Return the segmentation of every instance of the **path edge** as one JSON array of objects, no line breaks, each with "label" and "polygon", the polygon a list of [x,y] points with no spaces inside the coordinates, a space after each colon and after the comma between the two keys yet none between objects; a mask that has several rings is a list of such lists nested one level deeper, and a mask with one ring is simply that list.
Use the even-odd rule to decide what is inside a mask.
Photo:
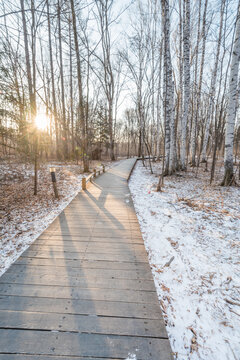
[{"label": "path edge", "polygon": [[131,170],[130,171],[129,175],[128,176],[127,181],[128,183],[130,179],[135,167],[138,160],[138,158],[136,158]]}]

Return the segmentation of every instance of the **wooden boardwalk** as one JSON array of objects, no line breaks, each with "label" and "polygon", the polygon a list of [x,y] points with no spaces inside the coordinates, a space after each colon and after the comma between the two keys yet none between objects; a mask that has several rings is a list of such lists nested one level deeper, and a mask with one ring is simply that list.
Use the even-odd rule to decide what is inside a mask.
[{"label": "wooden boardwalk", "polygon": [[137,360],[165,360],[172,359],[171,350],[158,302],[156,291],[134,208],[127,183],[128,176],[134,164],[134,159],[129,159],[122,162],[94,181],[85,192],[80,192],[67,208],[8,270],[0,279],[0,360],[75,360],[126,359],[129,354],[135,354]]}]

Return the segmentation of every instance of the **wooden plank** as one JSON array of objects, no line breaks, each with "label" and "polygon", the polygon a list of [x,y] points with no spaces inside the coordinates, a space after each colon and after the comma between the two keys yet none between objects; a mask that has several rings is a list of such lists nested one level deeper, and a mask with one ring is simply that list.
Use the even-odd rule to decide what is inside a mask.
[{"label": "wooden plank", "polygon": [[[1,355],[0,353],[0,360],[103,360],[103,358],[93,357],[95,358],[90,357],[74,356],[75,357],[67,356],[60,356],[62,357],[56,356],[34,355],[30,355],[26,354],[23,355],[19,354],[5,354]],[[105,358],[105,360],[121,360],[120,358],[116,359],[111,358],[107,357],[109,358]]]},{"label": "wooden plank", "polygon": [[112,231],[108,231],[104,229],[99,229],[97,230],[93,229],[87,230],[89,229],[82,229],[78,231],[69,229],[70,230],[47,231],[46,230],[45,235],[65,236],[75,236],[80,238],[83,237],[109,238],[116,239],[122,238],[125,239],[129,238],[131,239],[135,237],[138,238],[140,237],[140,233],[137,231],[138,232],[120,230]]},{"label": "wooden plank", "polygon": [[50,247],[48,251],[41,251],[33,250],[30,248],[23,253],[20,257],[35,258],[41,258],[48,259],[48,258],[72,260],[81,260],[86,259],[84,260],[99,261],[109,261],[116,262],[114,261],[123,262],[144,262],[148,263],[148,259],[146,254],[142,254],[116,253],[107,254],[101,253],[96,253],[80,252],[74,251],[76,252],[60,251],[52,251]]},{"label": "wooden plank", "polygon": [[145,248],[143,244],[121,243],[104,243],[104,244],[92,241],[88,242],[89,243],[78,241],[73,241],[67,243],[61,240],[44,239],[46,240],[36,240],[31,246],[32,249],[37,250],[45,250],[50,248],[55,250],[80,251],[85,251],[94,253],[97,252],[111,253],[124,252],[138,252],[146,254]]},{"label": "wooden plank", "polygon": [[26,273],[16,274],[8,273],[4,274],[0,279],[0,284],[17,284],[40,285],[44,285],[46,284],[56,286],[64,286],[77,287],[82,289],[85,288],[119,289],[132,290],[154,291],[155,289],[153,280],[147,281],[148,280],[141,281],[143,280],[115,279],[110,278],[106,279],[97,276],[88,278],[87,276],[81,278],[72,276],[56,274],[33,274],[28,272]]},{"label": "wooden plank", "polygon": [[116,238],[94,236],[94,238],[91,236],[83,236],[83,237],[76,235],[66,235],[45,233],[45,232],[37,239],[40,240],[49,240],[47,239],[56,240],[60,240],[65,242],[70,241],[90,242],[89,241],[89,240],[93,240],[93,242],[107,243],[111,244],[118,243],[126,243],[139,244],[143,244],[143,240],[140,236],[136,237],[127,237],[117,238],[117,241]]},{"label": "wooden plank", "polygon": [[139,291],[135,290],[115,289],[102,289],[97,288],[81,289],[72,287],[40,285],[33,285],[7,284],[1,284],[0,289],[0,295],[30,296],[52,298],[73,299],[94,300],[117,301],[140,303],[158,303],[156,292],[154,291]]},{"label": "wooden plank", "polygon": [[38,312],[42,312],[66,314],[91,315],[114,317],[130,318],[153,319],[157,319],[161,322],[162,318],[158,303],[152,304],[132,303],[126,302],[128,301],[122,302],[116,301],[112,302],[108,300],[107,301],[91,300],[81,300],[77,299],[73,300],[66,299],[34,297],[12,296],[0,296],[0,310],[8,310]]},{"label": "wooden plank", "polygon": [[92,242],[87,243],[85,242],[73,243],[69,243],[65,244],[65,243],[56,242],[48,243],[47,241],[43,243],[40,241],[36,241],[26,253],[28,254],[30,251],[38,253],[46,253],[46,254],[50,252],[56,254],[56,255],[60,254],[65,255],[65,253],[72,254],[70,253],[77,254],[85,253],[94,254],[107,254],[115,256],[116,255],[122,255],[126,256],[126,258],[138,255],[138,256],[146,258],[146,252],[144,246],[138,243],[138,247],[134,247],[131,243],[112,244],[114,245],[108,244],[103,245],[98,243]]},{"label": "wooden plank", "polygon": [[100,269],[129,270],[133,269],[138,270],[149,271],[149,264],[142,262],[136,263],[138,262],[123,262],[103,261],[105,260],[99,261],[92,261],[84,259],[85,260],[73,260],[63,259],[51,258],[47,259],[43,258],[36,258],[20,257],[15,264],[25,264],[25,265],[29,264],[43,266],[47,265],[50,266],[58,267],[60,266],[70,268],[84,268]]},{"label": "wooden plank", "polygon": [[68,356],[78,356],[118,358],[122,359],[127,358],[129,353],[137,354],[138,359],[159,360],[172,360],[171,349],[167,339],[160,339],[137,337],[113,336],[105,335],[66,333],[57,333],[42,331],[0,330],[0,353],[10,353],[33,354]]},{"label": "wooden plank", "polygon": [[[80,268],[66,267],[60,266],[56,267],[54,264],[57,275],[61,277],[62,276],[74,277],[90,279],[94,278],[109,279],[125,279],[132,280],[136,279],[147,280],[152,280],[152,274],[143,270],[116,270],[112,269],[86,268],[88,267]],[[47,265],[41,266],[28,264],[30,265],[21,264],[18,262],[12,265],[6,274],[17,274],[30,272],[33,275],[40,275],[40,276],[53,273],[52,266]]]},{"label": "wooden plank", "polygon": [[[116,224],[127,225],[131,224],[134,225],[139,226],[139,224],[136,216],[129,217],[127,216],[122,217],[115,219],[103,214],[101,216],[100,213],[97,217],[93,218],[89,218],[86,220],[85,216],[81,217],[80,218],[78,213],[76,216],[75,211],[64,216],[64,220],[68,225],[76,224],[76,223],[84,227],[83,225],[88,226],[93,224],[96,225],[100,225],[104,223],[118,225]],[[58,226],[63,220],[58,220],[58,218],[50,225],[53,226]]]},{"label": "wooden plank", "polygon": [[118,236],[119,231],[122,232],[130,233],[130,232],[134,231],[138,232],[139,237],[140,235],[140,231],[136,225],[135,224],[131,225],[129,222],[129,224],[125,224],[119,223],[120,224],[112,223],[105,223],[97,225],[98,224],[94,224],[87,226],[83,226],[80,224],[75,224],[71,223],[73,224],[68,224],[65,226],[61,225],[63,226],[56,225],[51,227],[51,230],[55,232],[59,232],[63,233],[69,231],[73,232],[86,231],[92,231],[90,230],[97,232],[97,231],[102,232],[109,232],[114,233],[116,232]]},{"label": "wooden plank", "polygon": [[108,317],[96,316],[98,315],[91,316],[50,313],[44,312],[39,313],[18,311],[4,311],[0,310],[0,320],[1,328],[11,329],[40,330],[51,331],[72,332],[98,334],[129,336],[154,337],[168,338],[163,320],[138,319],[128,318]]}]

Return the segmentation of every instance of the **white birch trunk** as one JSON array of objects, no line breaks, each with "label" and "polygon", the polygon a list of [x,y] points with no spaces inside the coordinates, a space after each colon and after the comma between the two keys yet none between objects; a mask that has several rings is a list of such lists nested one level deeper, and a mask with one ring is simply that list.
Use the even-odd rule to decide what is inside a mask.
[{"label": "white birch trunk", "polygon": [[205,59],[206,38],[206,17],[208,2],[208,0],[205,0],[204,13],[203,18],[202,35],[203,39],[202,50],[201,64],[200,71],[199,84],[197,94],[197,99],[196,112],[193,121],[192,138],[191,147],[191,151],[192,155],[191,162],[192,166],[196,165],[195,159],[196,153],[196,147],[197,127],[199,115],[199,110],[201,98],[202,84],[203,74]]},{"label": "white birch trunk", "polygon": [[178,132],[177,136],[179,140],[178,145],[178,162],[177,167],[179,170],[180,160],[180,149],[181,129],[181,125],[183,113],[183,36],[182,11],[182,0],[179,0],[179,94],[178,119]]},{"label": "white birch trunk", "polygon": [[164,107],[165,131],[165,167],[164,171],[165,175],[169,173],[173,173],[175,170],[175,163],[173,160],[171,163],[171,170],[170,167],[170,158],[174,159],[175,154],[170,155],[172,149],[173,152],[174,146],[171,146],[171,141],[175,142],[175,136],[172,137],[172,131],[174,133],[173,129],[175,125],[173,115],[173,102],[172,95],[173,97],[172,84],[172,68],[170,48],[170,29],[169,8],[169,4],[168,0],[162,0],[163,21],[164,27],[164,88],[165,92]]},{"label": "white birch trunk", "polygon": [[174,173],[176,169],[176,138],[175,133],[176,131],[175,126],[175,122],[174,103],[174,85],[172,81],[171,89],[169,109],[170,112],[171,110],[170,131],[170,154],[169,169],[169,173],[170,175]]},{"label": "white birch trunk", "polygon": [[235,36],[234,40],[232,56],[230,72],[229,81],[228,101],[227,110],[226,126],[225,139],[225,145],[224,164],[225,172],[224,176],[223,185],[228,186],[232,184],[234,179],[233,168],[233,151],[234,131],[236,115],[237,106],[238,81],[238,77],[240,58],[240,2],[239,0],[237,17],[236,24]]},{"label": "white birch trunk", "polygon": [[[192,120],[192,127],[191,142],[191,146],[192,154],[193,154],[195,146],[196,133],[197,107],[198,87],[197,83],[198,78],[198,74],[199,60],[198,62],[199,57],[199,53],[200,35],[201,15],[202,2],[199,0],[198,17],[197,37],[196,49],[195,66],[194,85],[194,95],[193,99],[194,109],[195,113]],[[191,165],[195,166],[195,163]],[[195,154],[194,157],[195,159]]]},{"label": "white birch trunk", "polygon": [[157,146],[156,152],[157,160],[161,159],[160,158],[160,151],[161,153],[160,144],[160,128],[161,110],[160,101],[161,95],[161,91],[162,73],[162,52],[163,48],[162,43],[163,43],[163,39],[161,39],[160,50],[159,69],[158,80],[158,84],[157,103]]},{"label": "white birch trunk", "polygon": [[214,102],[216,90],[216,83],[217,75],[219,60],[220,49],[222,38],[223,21],[224,15],[225,4],[226,0],[222,0],[221,15],[218,41],[214,67],[212,78],[211,80],[210,97],[209,105],[207,113],[205,129],[204,136],[202,152],[201,157],[201,161],[206,163],[207,144],[208,146],[209,131],[211,123],[211,121],[213,117],[214,106]]},{"label": "white birch trunk", "polygon": [[186,171],[186,145],[187,125],[188,113],[189,109],[190,87],[190,0],[184,0],[184,20],[183,41],[183,45],[184,67],[184,110],[182,118],[181,127],[181,169]]}]

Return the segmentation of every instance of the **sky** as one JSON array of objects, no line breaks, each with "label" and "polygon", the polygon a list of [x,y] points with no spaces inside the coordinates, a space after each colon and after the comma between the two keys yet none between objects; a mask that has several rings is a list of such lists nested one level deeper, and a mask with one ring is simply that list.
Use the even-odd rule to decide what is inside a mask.
[{"label": "sky", "polygon": [[[119,49],[129,50],[129,45],[126,38],[134,33],[134,28],[138,21],[138,13],[137,9],[139,4],[145,7],[145,11],[149,9],[148,16],[150,13],[150,0],[125,0],[119,1],[115,0],[113,6],[112,19],[118,19],[111,24],[111,31],[112,53],[113,59]],[[204,71],[204,86],[207,90],[209,83],[216,45],[215,41],[218,33],[220,0],[209,0],[208,5],[209,19],[211,19],[211,24],[209,27],[209,34],[206,49],[206,65]],[[7,13],[13,11],[19,11],[20,7],[20,1],[8,0],[1,0],[0,5],[0,36],[5,33],[4,22],[6,20],[8,31],[11,36],[13,46],[17,46],[19,28],[21,29],[21,13],[9,15],[6,17],[1,17],[1,13]],[[119,103],[122,104],[119,109],[119,118],[123,117],[124,110],[133,105],[132,98],[132,94],[135,94],[135,85],[130,79],[130,71],[124,66],[122,78],[124,82],[123,88],[124,90],[121,95]],[[98,29],[94,15],[93,6],[93,1],[88,0],[79,4],[89,4],[89,6],[82,11],[82,18],[86,17],[88,12],[90,18],[88,31],[91,35],[91,43],[97,43],[100,39]],[[178,32],[177,28],[178,24],[178,0],[170,0],[172,38],[177,40]],[[229,51],[232,36],[233,18],[231,13],[236,14],[237,0],[229,0],[229,18],[228,25],[229,35],[227,45]],[[41,41],[46,58],[48,58],[48,50],[47,46],[48,42],[46,30],[41,30],[37,37],[41,37]],[[197,5],[199,0],[194,0],[192,3],[192,25],[196,25],[197,17]],[[177,60],[174,42],[172,39],[172,59],[176,80],[177,78]],[[196,43],[196,28],[192,30],[192,44]],[[41,62],[39,44],[38,46],[37,62],[40,67]],[[19,45],[24,53],[22,31],[20,29],[21,39]],[[68,73],[68,68],[69,64],[65,61],[65,76],[67,79]],[[66,42],[64,50],[68,56],[68,44]],[[92,94],[94,91],[95,83],[93,80],[92,87]],[[161,36],[160,24],[158,34]],[[100,46],[97,51],[100,55]],[[132,53],[132,60],[135,61]],[[26,4],[26,9],[29,7]],[[53,32],[53,37],[56,35]]]}]

